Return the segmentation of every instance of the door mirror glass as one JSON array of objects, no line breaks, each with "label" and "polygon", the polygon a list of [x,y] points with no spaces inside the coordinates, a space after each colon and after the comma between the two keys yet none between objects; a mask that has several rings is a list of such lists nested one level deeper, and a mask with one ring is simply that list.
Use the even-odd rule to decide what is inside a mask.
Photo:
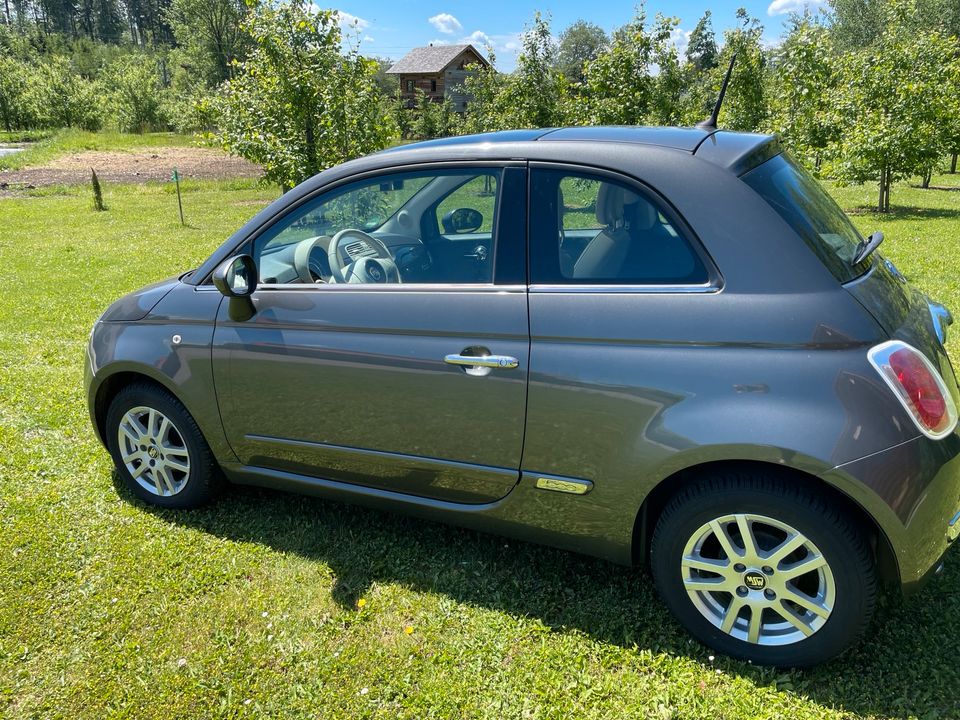
[{"label": "door mirror glass", "polygon": [[450,211],[443,216],[442,221],[444,232],[448,234],[459,234],[476,232],[483,224],[483,216],[479,211],[469,208],[459,208]]},{"label": "door mirror glass", "polygon": [[226,260],[216,269],[213,275],[213,283],[221,293],[228,297],[249,297],[257,288],[257,267],[251,255],[240,255]]}]

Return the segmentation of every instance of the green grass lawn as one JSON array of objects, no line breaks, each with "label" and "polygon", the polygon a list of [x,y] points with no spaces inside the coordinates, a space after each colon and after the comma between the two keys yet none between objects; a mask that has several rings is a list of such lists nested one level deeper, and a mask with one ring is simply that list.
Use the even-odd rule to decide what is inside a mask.
[{"label": "green grass lawn", "polygon": [[[915,599],[886,599],[866,643],[837,662],[808,672],[777,672],[716,657],[687,637],[661,606],[645,573],[577,555],[369,510],[285,494],[236,488],[214,507],[192,512],[151,511],[114,487],[109,458],[90,432],[81,380],[85,341],[94,318],[121,293],[193,266],[278,192],[241,181],[185,184],[184,205],[189,228],[181,228],[170,185],[106,187],[107,213],[94,213],[86,189],[58,189],[0,203],[0,716],[49,718],[307,717],[446,718],[960,718],[960,556],[954,551],[946,572]],[[894,214],[885,218],[859,209],[873,199],[873,188],[831,188],[862,229],[885,231],[884,253],[933,296],[960,310],[960,178],[936,177],[934,183],[954,190],[893,189]],[[950,351],[960,361],[956,332]]]}]

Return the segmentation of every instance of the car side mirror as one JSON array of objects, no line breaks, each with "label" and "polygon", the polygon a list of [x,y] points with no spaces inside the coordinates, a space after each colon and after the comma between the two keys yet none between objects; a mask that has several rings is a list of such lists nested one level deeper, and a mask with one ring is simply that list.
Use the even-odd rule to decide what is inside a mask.
[{"label": "car side mirror", "polygon": [[229,298],[245,298],[253,294],[257,287],[257,270],[255,262],[250,255],[239,255],[226,260],[217,267],[213,274],[212,279],[215,286],[223,295]]},{"label": "car side mirror", "polygon": [[441,221],[445,232],[449,234],[461,234],[474,232],[482,226],[483,222],[483,217],[481,213],[475,209],[465,208],[459,208],[448,212],[443,217]]}]

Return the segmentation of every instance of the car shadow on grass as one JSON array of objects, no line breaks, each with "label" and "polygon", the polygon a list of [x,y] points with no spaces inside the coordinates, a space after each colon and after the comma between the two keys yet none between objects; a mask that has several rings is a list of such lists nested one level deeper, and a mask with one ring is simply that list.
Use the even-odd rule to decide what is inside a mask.
[{"label": "car shadow on grass", "polygon": [[905,601],[893,596],[882,598],[876,619],[861,646],[823,667],[800,672],[756,667],[717,656],[688,637],[660,603],[648,574],[643,569],[623,567],[598,559],[377,510],[314,498],[251,488],[232,488],[217,504],[193,511],[170,511],[143,505],[122,488],[114,473],[114,482],[124,499],[169,521],[239,542],[261,544],[281,553],[291,553],[328,565],[335,577],[331,595],[343,608],[352,608],[374,583],[395,583],[415,590],[443,594],[456,601],[538,619],[556,632],[581,631],[602,642],[689,658],[760,685],[806,696],[818,703],[862,715],[881,717],[960,718],[960,560],[954,550],[946,575],[936,579],[919,595]]}]

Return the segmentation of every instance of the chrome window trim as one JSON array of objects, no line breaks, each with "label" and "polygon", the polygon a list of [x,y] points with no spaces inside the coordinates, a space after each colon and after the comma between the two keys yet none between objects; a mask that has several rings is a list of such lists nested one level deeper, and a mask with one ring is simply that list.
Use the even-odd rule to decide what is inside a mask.
[{"label": "chrome window trim", "polygon": [[[316,284],[292,283],[290,284],[259,284],[254,292],[253,297],[262,291],[273,292],[365,292],[384,293],[401,292],[406,293],[427,292],[432,293],[455,292],[491,293],[500,292],[526,292],[526,285],[463,284],[416,284],[412,283],[386,284],[358,283],[353,284],[343,283]],[[209,285],[210,289],[216,291],[215,287]]]},{"label": "chrome window trim", "polygon": [[668,284],[658,285],[646,285],[584,284],[572,285],[542,284],[530,286],[530,293],[545,294],[587,293],[598,294],[712,294],[719,293],[722,289],[722,285],[672,285]]}]

